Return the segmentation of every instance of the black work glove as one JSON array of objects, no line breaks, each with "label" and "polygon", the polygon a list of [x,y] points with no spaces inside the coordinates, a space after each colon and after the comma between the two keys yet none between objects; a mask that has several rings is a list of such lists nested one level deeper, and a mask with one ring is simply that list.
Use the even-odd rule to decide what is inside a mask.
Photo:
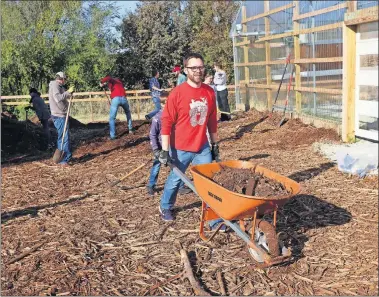
[{"label": "black work glove", "polygon": [[153,151],[154,158],[157,160],[159,160],[159,157],[161,150],[157,149]]},{"label": "black work glove", "polygon": [[219,147],[217,143],[212,143],[211,148],[212,160],[215,160],[217,163],[220,159],[219,158]]},{"label": "black work glove", "polygon": [[167,163],[171,161],[171,159],[169,155],[169,152],[164,150],[161,150],[159,156],[158,160],[162,163],[160,164],[166,165],[167,167]]}]

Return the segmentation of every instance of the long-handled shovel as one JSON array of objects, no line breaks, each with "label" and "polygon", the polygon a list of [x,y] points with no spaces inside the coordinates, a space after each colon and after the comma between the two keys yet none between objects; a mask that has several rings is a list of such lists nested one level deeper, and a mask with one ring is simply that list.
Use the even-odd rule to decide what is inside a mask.
[{"label": "long-handled shovel", "polygon": [[71,106],[73,95],[71,95],[69,102],[69,104],[66,116],[64,128],[61,143],[61,149],[57,148],[53,156],[53,162],[57,164],[61,162],[63,160],[64,154],[63,148],[64,144],[64,142],[67,126],[68,123]]},{"label": "long-handled shovel", "polygon": [[286,111],[288,104],[289,99],[289,95],[292,83],[293,75],[295,68],[293,64],[292,69],[292,71],[290,77],[288,86],[287,91],[286,99],[285,104],[283,115],[283,117],[278,126],[279,127],[280,127],[285,124],[286,121],[285,116]]},{"label": "long-handled shovel", "polygon": [[280,91],[284,78],[287,68],[287,67],[290,62],[290,55],[289,53],[286,59],[286,63],[285,66],[280,82],[276,95],[275,100],[270,113],[262,118],[257,122],[261,122],[267,119],[267,118],[271,118],[273,114]]},{"label": "long-handled shovel", "polygon": [[112,183],[111,182],[111,186],[115,186],[116,185],[134,173],[145,166],[150,162],[152,161],[150,160],[147,161],[147,162],[143,164],[136,168],[126,175],[121,178],[117,180]]},{"label": "long-handled shovel", "polygon": [[290,62],[290,55],[289,53],[286,59],[286,63],[285,66],[281,79],[276,95],[276,97],[274,103],[272,107],[271,114],[273,113],[278,97],[282,84],[286,71],[287,67]]},{"label": "long-handled shovel", "polygon": [[104,90],[104,93],[108,101],[108,105],[110,106],[111,105],[109,97],[107,93],[106,94],[106,90]]}]

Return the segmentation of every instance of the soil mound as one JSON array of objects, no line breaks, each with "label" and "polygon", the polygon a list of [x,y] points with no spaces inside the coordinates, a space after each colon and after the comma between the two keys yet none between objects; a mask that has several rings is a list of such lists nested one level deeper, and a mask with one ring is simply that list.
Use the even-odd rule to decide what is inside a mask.
[{"label": "soil mound", "polygon": [[69,122],[70,128],[86,128],[86,125],[82,123],[76,119],[70,116],[69,118]]},{"label": "soil mound", "polygon": [[248,169],[237,169],[228,167],[224,167],[221,171],[217,172],[213,178],[215,182],[229,190],[242,194],[253,196],[266,197],[271,197],[287,195],[290,193],[284,188],[284,186],[278,182],[268,178],[258,173],[255,173]]},{"label": "soil mound", "polygon": [[[2,161],[7,159],[11,156],[19,154],[28,154],[35,153],[38,151],[42,151],[46,150],[47,146],[47,142],[41,125],[37,125],[30,121],[19,121],[11,117],[2,115],[1,120],[1,133],[2,137],[1,146],[1,155]],[[56,138],[56,134],[55,129],[51,129],[52,138]]]}]

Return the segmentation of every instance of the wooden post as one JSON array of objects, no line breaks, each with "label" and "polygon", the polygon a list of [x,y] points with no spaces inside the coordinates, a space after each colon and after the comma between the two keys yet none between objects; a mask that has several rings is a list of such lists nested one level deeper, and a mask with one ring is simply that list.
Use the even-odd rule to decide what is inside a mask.
[{"label": "wooden post", "polygon": [[[356,80],[355,82],[356,68],[356,35],[357,25],[349,26],[345,24],[343,26],[343,78],[342,111],[342,140],[345,142],[355,142],[355,88]],[[356,3],[350,3],[348,6],[348,12],[353,12],[356,8]],[[356,2],[355,0],[350,2]]]},{"label": "wooden post", "polygon": [[[265,45],[266,67],[266,83],[268,87],[270,86],[272,82],[271,75],[271,67],[268,63],[271,61],[270,48],[270,41],[265,41]],[[266,92],[267,98],[267,104],[268,110],[271,110],[273,105],[272,98],[272,92],[271,88],[267,88]],[[265,16],[267,17],[264,17],[265,25],[265,36],[269,36],[270,34],[270,24],[269,17]],[[270,7],[270,1],[264,1],[264,12],[265,12],[269,11]]]},{"label": "wooden post", "polygon": [[[95,121],[94,120],[93,117],[93,106],[92,101],[90,101],[90,105],[91,117],[91,122]],[[91,94],[90,92],[89,96],[90,100],[92,98]]]},{"label": "wooden post", "polygon": [[352,12],[357,10],[357,2],[356,0],[352,1],[354,0],[349,0],[351,1],[347,1],[347,10],[348,12]]},{"label": "wooden post", "polygon": [[[300,42],[299,35],[294,35],[294,55],[295,60],[301,58],[300,53]],[[300,73],[301,71],[300,64],[295,64],[295,88],[301,88],[301,78]],[[296,112],[297,114],[301,114],[302,105],[301,92],[297,90],[295,94],[296,106]],[[294,1],[294,10],[293,17],[296,18],[299,14],[299,1]],[[294,32],[298,32],[300,28],[299,22],[296,20],[294,22],[293,20],[293,28]]]},{"label": "wooden post", "polygon": [[[244,3],[243,2],[241,10],[242,16],[242,32],[247,33],[247,25],[245,22],[247,17],[246,12],[246,4]],[[243,47],[244,55],[244,63],[248,63],[249,62],[248,53],[249,44],[245,44]],[[248,86],[250,79],[249,69],[248,66],[245,66],[244,70],[245,74],[245,79],[246,87],[248,90]],[[244,42],[248,43],[248,37],[244,37]],[[246,98],[246,102],[250,102],[250,98]],[[246,96],[248,96],[249,91],[248,93],[246,90]]]},{"label": "wooden post", "polygon": [[[140,99],[137,99],[137,112],[138,120],[140,120]],[[136,98],[138,96],[136,92],[135,94]]]}]

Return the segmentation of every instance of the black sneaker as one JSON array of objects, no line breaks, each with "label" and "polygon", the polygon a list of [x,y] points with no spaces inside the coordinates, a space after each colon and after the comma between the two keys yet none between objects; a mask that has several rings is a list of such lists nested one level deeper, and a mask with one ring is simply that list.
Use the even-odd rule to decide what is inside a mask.
[{"label": "black sneaker", "polygon": [[112,141],[117,139],[117,137],[109,137],[109,141],[110,139]]},{"label": "black sneaker", "polygon": [[161,217],[163,221],[174,221],[174,218],[173,218],[171,210],[167,209],[163,209],[163,211],[159,206],[159,211],[161,215]]},{"label": "black sneaker", "polygon": [[129,130],[129,134],[133,135],[134,133],[135,135],[135,131],[136,130],[133,129]]},{"label": "black sneaker", "polygon": [[148,115],[145,115],[145,119],[148,121],[150,121],[150,119]]},{"label": "black sneaker", "polygon": [[146,189],[147,187],[147,191],[150,196],[154,196],[154,194],[155,192],[153,187],[147,186]]},{"label": "black sneaker", "polygon": [[188,187],[186,186],[184,186],[180,188],[178,192],[178,193],[182,195],[184,194],[188,194],[192,192],[192,190]]}]

